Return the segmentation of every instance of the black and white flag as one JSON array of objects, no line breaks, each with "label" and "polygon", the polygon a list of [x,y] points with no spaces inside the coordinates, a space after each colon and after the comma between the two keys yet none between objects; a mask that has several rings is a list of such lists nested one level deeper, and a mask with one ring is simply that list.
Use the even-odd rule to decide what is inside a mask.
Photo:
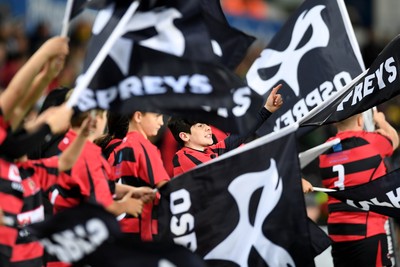
[{"label": "black and white flag", "polygon": [[[124,30],[123,36],[117,40],[88,86],[80,95],[76,105],[78,111],[85,111],[96,108],[109,109],[124,113],[129,113],[136,110],[154,111],[167,114],[194,118],[203,120],[229,132],[240,132],[247,128],[254,123],[254,117],[262,105],[263,99],[251,90],[241,79],[225,67],[219,64],[219,60],[213,50],[212,41],[202,14],[200,1],[193,1],[172,0],[163,2],[163,6],[153,6],[151,10],[139,11],[132,16]],[[116,4],[111,4],[105,9],[99,12],[93,27],[93,35],[88,48],[88,53],[85,60],[84,69],[88,68],[97,55],[107,37],[112,33],[115,26],[124,12],[124,8],[119,8]]]},{"label": "black and white flag", "polygon": [[371,211],[394,218],[400,219],[400,169],[396,169],[388,174],[370,182],[351,188],[340,191],[332,192],[328,192],[329,195],[353,207],[367,211]]},{"label": "black and white flag", "polygon": [[67,0],[72,2],[70,13],[69,20],[73,20],[76,17],[87,8],[89,9],[98,10],[105,7],[108,4],[112,2],[112,0]]},{"label": "black and white flag", "polygon": [[203,260],[189,250],[181,246],[170,243],[146,242],[135,242],[122,236],[119,224],[114,215],[110,214],[102,207],[95,204],[86,203],[59,213],[45,221],[40,223],[30,225],[28,229],[32,234],[38,238],[43,245],[47,253],[66,263],[70,263],[76,266],[109,267],[143,266],[156,267],[168,266],[185,267],[189,266],[198,267],[204,267],[206,266]]},{"label": "black and white flag", "polygon": [[246,78],[249,86],[260,94],[266,96],[273,87],[280,82],[284,84],[281,92],[284,97],[284,106],[276,112],[259,130],[259,135],[264,135],[293,123],[308,114],[311,110],[334,94],[358,75],[365,69],[359,49],[347,13],[343,0],[306,0],[289,19],[283,27],[274,37],[268,46],[255,61],[247,73]]},{"label": "black and white flag", "polygon": [[[308,229],[310,225],[306,213],[302,190],[298,159],[295,147],[296,138],[293,133],[298,127],[287,127],[286,129],[272,135],[261,138],[240,148],[175,178],[160,189],[161,199],[159,214],[159,229],[162,239],[173,239],[175,243],[183,245],[202,257],[211,266],[314,266],[314,257],[329,246],[329,238],[319,228]],[[322,233],[321,240],[315,243],[324,244],[316,251],[310,238],[310,231]]]},{"label": "black and white flag", "polygon": [[367,71],[356,79],[352,81],[352,85],[340,92],[340,96],[335,97],[325,105],[317,108],[302,120],[300,126],[327,124],[343,120],[351,116],[362,112],[389,100],[400,94],[400,81],[399,77],[400,71],[400,34],[388,44],[371,65]]},{"label": "black and white flag", "polygon": [[254,37],[250,36],[239,30],[230,26],[224,14],[220,4],[220,0],[201,0],[201,4],[203,11],[203,15],[212,40],[214,52],[219,58],[221,63],[230,69],[233,70],[239,65],[245,56],[250,45],[255,41]]}]

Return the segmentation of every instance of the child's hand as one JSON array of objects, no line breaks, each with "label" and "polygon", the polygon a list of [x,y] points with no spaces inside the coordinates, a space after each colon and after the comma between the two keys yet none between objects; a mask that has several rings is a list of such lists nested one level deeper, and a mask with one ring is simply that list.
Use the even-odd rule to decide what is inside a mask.
[{"label": "child's hand", "polygon": [[302,179],[302,185],[303,193],[306,193],[304,194],[308,193],[313,192],[313,188],[312,184],[303,178]]},{"label": "child's hand", "polygon": [[266,109],[272,113],[279,109],[283,104],[283,100],[281,95],[276,93],[278,92],[278,91],[282,86],[282,84],[280,84],[275,87],[272,90],[269,96],[268,97],[266,102],[264,106]]},{"label": "child's hand", "polygon": [[51,58],[60,56],[65,58],[68,54],[69,52],[68,39],[67,37],[63,37],[57,36],[58,37],[53,37],[48,40],[41,46],[37,52],[44,56],[46,61],[51,59]]}]

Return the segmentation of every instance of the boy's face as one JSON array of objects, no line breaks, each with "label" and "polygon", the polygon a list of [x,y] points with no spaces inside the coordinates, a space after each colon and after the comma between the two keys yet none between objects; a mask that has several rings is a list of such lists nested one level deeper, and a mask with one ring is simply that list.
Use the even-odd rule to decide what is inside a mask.
[{"label": "boy's face", "polygon": [[141,126],[144,133],[147,137],[157,136],[159,130],[163,124],[163,115],[158,113],[146,112],[145,114],[144,112],[141,122]]},{"label": "boy's face", "polygon": [[195,149],[202,150],[206,147],[211,145],[213,144],[212,133],[211,127],[209,125],[202,123],[198,123],[193,125],[190,129],[191,133],[187,135],[188,141],[185,142],[185,146]]}]

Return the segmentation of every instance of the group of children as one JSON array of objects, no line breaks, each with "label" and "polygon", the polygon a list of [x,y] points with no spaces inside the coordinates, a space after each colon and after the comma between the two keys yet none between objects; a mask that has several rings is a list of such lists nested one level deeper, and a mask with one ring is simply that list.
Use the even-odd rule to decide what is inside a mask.
[{"label": "group of children", "polygon": [[[68,265],[51,258],[44,260],[42,247],[25,230],[22,226],[43,220],[45,212],[45,203],[49,201],[52,213],[57,213],[86,201],[92,201],[100,204],[119,219],[122,232],[129,238],[134,240],[151,241],[158,234],[157,211],[154,207],[158,205],[160,197],[157,190],[171,179],[166,170],[158,149],[149,139],[157,135],[164,122],[162,114],[137,110],[128,115],[115,114],[101,110],[97,110],[76,114],[64,104],[49,108],[40,114],[36,119],[22,123],[26,114],[42,94],[43,90],[62,68],[64,60],[68,53],[68,39],[60,37],[54,37],[44,43],[15,76],[6,89],[0,96],[0,176],[0,206],[1,212],[0,220],[0,266],[46,266],[55,267]],[[283,105],[282,96],[277,92],[283,85],[279,85],[273,89],[257,116],[257,123],[242,135],[231,135],[215,144],[210,126],[204,122],[178,118],[169,118],[168,127],[174,137],[182,147],[173,158],[174,177],[239,146],[260,127],[269,116]],[[55,135],[61,136],[44,159],[33,160],[26,157],[41,144],[42,148],[53,140]],[[303,190],[308,191],[312,190],[312,185],[303,185]]]}]

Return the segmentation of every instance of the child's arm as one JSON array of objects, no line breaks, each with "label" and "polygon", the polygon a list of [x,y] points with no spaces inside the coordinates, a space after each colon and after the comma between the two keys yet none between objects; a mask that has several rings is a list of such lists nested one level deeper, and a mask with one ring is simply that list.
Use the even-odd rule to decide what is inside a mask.
[{"label": "child's arm", "polygon": [[53,37],[44,43],[29,59],[15,75],[6,89],[0,96],[0,105],[5,119],[12,121],[13,111],[18,104],[27,94],[27,92],[36,76],[42,69],[47,62],[54,57],[65,57],[68,53],[68,39],[64,37]]},{"label": "child's arm", "polygon": [[80,128],[79,132],[77,136],[74,140],[66,149],[66,150],[61,153],[58,164],[58,169],[60,172],[70,170],[73,166],[79,157],[81,153],[86,142],[87,138],[90,134],[91,129],[93,129],[95,121],[90,115],[83,122]]},{"label": "child's arm", "polygon": [[393,149],[394,151],[399,145],[399,136],[395,128],[390,125],[385,118],[385,117],[384,113],[374,110],[373,114],[374,118],[374,122],[375,122],[378,128],[376,131],[377,132],[387,137],[392,141]]},{"label": "child's arm", "polygon": [[276,92],[283,86],[280,84],[275,87],[272,90],[266,101],[264,106],[257,115],[256,122],[247,132],[242,135],[231,135],[224,140],[225,144],[226,151],[232,150],[232,149],[236,148],[245,142],[250,136],[254,134],[263,123],[271,116],[273,112],[277,111],[283,104],[282,96]]},{"label": "child's arm", "polygon": [[115,189],[116,198],[118,199],[122,199],[126,194],[130,194],[134,198],[140,199],[145,203],[152,201],[155,197],[155,193],[153,189],[149,187],[145,186],[141,187],[135,187],[123,184],[121,184],[117,183]]},{"label": "child's arm", "polygon": [[50,134],[54,134],[61,133],[67,130],[69,126],[69,122],[72,115],[72,109],[63,105],[50,109],[47,113],[42,115],[29,127],[25,130],[17,133],[9,133],[4,141],[0,146],[0,152],[14,159],[18,158],[26,154],[28,154],[36,148],[34,144],[38,144]]},{"label": "child's arm", "polygon": [[45,64],[44,68],[35,78],[29,90],[14,110],[13,113],[11,125],[12,129],[14,130],[18,128],[26,115],[32,107],[42,95],[44,91],[53,79],[58,76],[64,65],[64,57],[54,57]]},{"label": "child's arm", "polygon": [[137,217],[141,214],[143,206],[143,201],[140,199],[132,198],[131,194],[127,193],[122,199],[117,201],[113,201],[112,204],[106,207],[106,210],[116,216],[118,216],[123,213],[127,213],[135,217]]}]

